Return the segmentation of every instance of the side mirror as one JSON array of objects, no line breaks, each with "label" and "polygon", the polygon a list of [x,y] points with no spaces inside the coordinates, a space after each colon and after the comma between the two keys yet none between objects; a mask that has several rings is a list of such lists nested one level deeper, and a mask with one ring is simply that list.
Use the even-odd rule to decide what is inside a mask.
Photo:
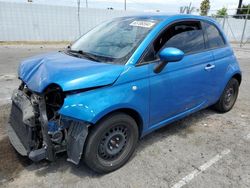
[{"label": "side mirror", "polygon": [[154,72],[157,73],[161,72],[166,65],[167,63],[181,61],[184,56],[184,52],[176,48],[168,47],[160,51],[159,55],[161,62],[154,68]]}]

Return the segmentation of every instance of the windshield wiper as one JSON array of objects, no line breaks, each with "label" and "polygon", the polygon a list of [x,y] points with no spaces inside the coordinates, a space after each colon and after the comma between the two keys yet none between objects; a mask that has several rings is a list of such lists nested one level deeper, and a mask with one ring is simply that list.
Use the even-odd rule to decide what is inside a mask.
[{"label": "windshield wiper", "polygon": [[81,50],[73,50],[69,48],[68,47],[67,52],[68,52],[72,54],[77,54],[78,58],[80,54],[81,58],[83,56],[94,61],[99,62],[101,61],[97,59],[97,57],[89,53],[85,52],[84,52]]}]

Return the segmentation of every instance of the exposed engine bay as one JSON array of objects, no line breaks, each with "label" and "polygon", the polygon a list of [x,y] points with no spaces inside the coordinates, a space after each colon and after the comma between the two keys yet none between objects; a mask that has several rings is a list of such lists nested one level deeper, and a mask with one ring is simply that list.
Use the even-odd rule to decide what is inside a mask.
[{"label": "exposed engine bay", "polygon": [[58,85],[53,84],[46,88],[44,92],[41,94],[33,92],[22,82],[19,88],[13,92],[12,99],[12,105],[9,124],[7,130],[12,144],[21,155],[27,156],[34,161],[39,161],[43,159],[46,159],[50,161],[54,161],[57,153],[67,151],[68,156],[67,160],[75,164],[78,164],[81,158],[83,148],[88,132],[89,123],[63,116],[59,114],[59,110],[62,106],[66,95]]}]

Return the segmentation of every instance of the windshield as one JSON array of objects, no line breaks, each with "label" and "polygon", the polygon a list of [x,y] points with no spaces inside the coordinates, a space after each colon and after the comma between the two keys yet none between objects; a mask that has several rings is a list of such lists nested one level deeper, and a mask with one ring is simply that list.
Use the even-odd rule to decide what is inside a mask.
[{"label": "windshield", "polygon": [[120,19],[115,19],[111,21],[103,23],[87,33],[80,38],[71,46],[71,50],[80,52],[86,54],[90,54],[95,57],[97,61],[112,63],[125,64],[126,62],[148,33],[156,24],[157,20],[146,19],[130,18],[118,18]]}]

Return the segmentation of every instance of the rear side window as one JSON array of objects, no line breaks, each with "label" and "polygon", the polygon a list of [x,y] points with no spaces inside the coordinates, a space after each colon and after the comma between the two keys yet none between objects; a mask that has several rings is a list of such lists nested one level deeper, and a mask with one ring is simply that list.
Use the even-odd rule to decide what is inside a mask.
[{"label": "rear side window", "polygon": [[204,27],[207,34],[208,40],[208,48],[219,48],[224,46],[225,44],[225,42],[221,34],[217,28],[213,25],[208,23],[204,23]]},{"label": "rear side window", "polygon": [[174,25],[170,28],[169,29],[167,33],[167,40],[164,46],[162,47],[173,47],[177,48],[181,50],[186,54],[190,53],[194,53],[205,49],[205,46],[204,37],[200,22],[182,22],[184,23],[179,23],[175,25]]}]

